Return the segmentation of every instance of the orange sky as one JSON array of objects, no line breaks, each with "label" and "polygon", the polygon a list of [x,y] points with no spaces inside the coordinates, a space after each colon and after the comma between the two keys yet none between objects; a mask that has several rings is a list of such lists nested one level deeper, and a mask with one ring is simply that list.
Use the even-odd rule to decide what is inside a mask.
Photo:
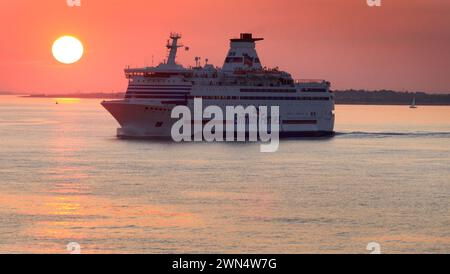
[{"label": "orange sky", "polygon": [[[229,44],[227,39],[237,36],[242,32],[251,32],[266,39],[257,46],[262,61],[267,67],[277,66],[292,73],[295,78],[324,78],[330,80],[336,89],[350,88],[412,90],[435,92],[450,92],[450,0],[383,0],[380,8],[369,8],[364,0],[138,0],[81,0],[82,6],[77,8],[69,8],[64,0],[0,0],[0,91],[13,91],[27,93],[103,92],[124,91],[127,83],[123,75],[123,68],[127,65],[137,66],[152,65],[152,54],[156,63],[165,58],[166,53],[164,45],[170,31],[181,32],[184,37],[183,42],[192,49],[188,52],[181,52],[178,60],[186,65],[194,64],[193,57],[198,56],[210,59],[210,63],[221,66]],[[81,61],[73,65],[63,65],[56,62],[50,53],[53,40],[64,34],[71,34],[81,39],[85,46],[85,54]]]}]

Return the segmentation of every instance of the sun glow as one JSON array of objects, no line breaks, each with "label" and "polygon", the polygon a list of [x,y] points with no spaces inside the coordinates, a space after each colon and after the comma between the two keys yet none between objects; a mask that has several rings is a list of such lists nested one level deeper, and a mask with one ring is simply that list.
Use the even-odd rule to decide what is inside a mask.
[{"label": "sun glow", "polygon": [[72,36],[62,36],[53,43],[52,50],[53,55],[56,60],[64,64],[72,64],[80,60],[84,53],[84,49],[82,43],[76,38]]}]

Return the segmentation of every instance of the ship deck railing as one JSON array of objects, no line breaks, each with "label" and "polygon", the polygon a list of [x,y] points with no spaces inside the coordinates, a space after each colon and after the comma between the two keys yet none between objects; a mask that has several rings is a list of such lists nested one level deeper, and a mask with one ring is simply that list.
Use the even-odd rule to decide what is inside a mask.
[{"label": "ship deck railing", "polygon": [[325,80],[321,79],[295,79],[295,84],[322,84],[329,83]]}]

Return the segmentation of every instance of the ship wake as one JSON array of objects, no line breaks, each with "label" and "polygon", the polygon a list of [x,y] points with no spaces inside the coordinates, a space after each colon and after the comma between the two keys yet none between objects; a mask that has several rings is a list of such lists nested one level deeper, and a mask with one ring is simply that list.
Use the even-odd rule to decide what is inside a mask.
[{"label": "ship wake", "polygon": [[430,138],[450,138],[450,132],[372,132],[356,131],[351,132],[336,132],[336,137],[362,138],[384,138],[395,137],[416,138],[421,138],[425,137]]}]

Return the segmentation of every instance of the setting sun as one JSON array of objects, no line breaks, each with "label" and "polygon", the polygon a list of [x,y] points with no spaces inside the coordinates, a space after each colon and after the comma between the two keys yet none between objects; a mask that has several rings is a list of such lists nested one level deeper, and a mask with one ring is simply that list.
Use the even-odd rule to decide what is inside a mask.
[{"label": "setting sun", "polygon": [[80,60],[83,54],[84,50],[82,43],[77,38],[70,36],[62,36],[56,40],[53,44],[52,48],[52,52],[55,59],[60,62],[66,64],[72,64]]}]

